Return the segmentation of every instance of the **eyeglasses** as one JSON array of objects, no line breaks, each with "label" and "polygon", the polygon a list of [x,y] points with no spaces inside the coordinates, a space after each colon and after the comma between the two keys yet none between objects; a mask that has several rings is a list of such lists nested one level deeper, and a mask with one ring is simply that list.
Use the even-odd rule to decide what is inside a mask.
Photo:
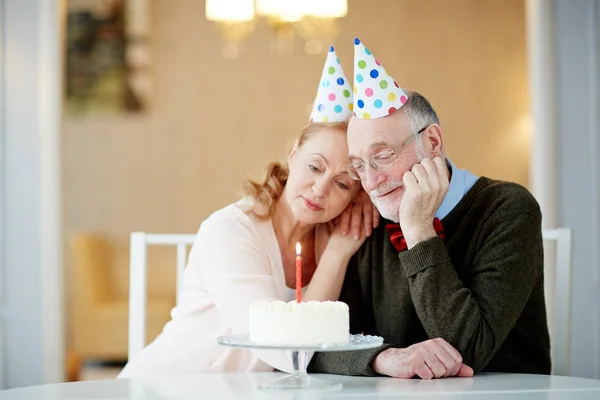
[{"label": "eyeglasses", "polygon": [[[370,157],[367,162],[374,170],[379,171],[387,170],[393,166],[396,158],[412,141],[426,129],[430,126],[427,125],[402,143],[400,146],[395,149],[385,150]],[[366,162],[362,160],[360,161],[355,161],[346,167],[348,173],[353,180],[363,180],[366,176]]]}]

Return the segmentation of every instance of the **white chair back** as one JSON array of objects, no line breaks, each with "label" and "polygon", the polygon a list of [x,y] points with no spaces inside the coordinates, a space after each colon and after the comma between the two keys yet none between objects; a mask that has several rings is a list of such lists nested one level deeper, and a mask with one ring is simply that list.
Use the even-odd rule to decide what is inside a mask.
[{"label": "white chair back", "polygon": [[145,345],[146,319],[146,297],[147,275],[147,245],[177,246],[176,268],[176,300],[179,305],[184,270],[187,262],[188,246],[192,245],[196,236],[195,234],[151,234],[143,232],[132,232],[130,238],[130,266],[129,299],[129,322],[128,355],[130,361],[142,351]]},{"label": "white chair back", "polygon": [[[572,261],[572,231],[568,228],[559,228],[557,229],[543,229],[543,236],[545,251],[545,278],[546,300],[550,335],[551,339],[552,374],[570,376],[571,340],[571,333]],[[548,247],[557,249],[554,254],[548,252]],[[548,246],[548,242],[552,242],[553,246]]]}]

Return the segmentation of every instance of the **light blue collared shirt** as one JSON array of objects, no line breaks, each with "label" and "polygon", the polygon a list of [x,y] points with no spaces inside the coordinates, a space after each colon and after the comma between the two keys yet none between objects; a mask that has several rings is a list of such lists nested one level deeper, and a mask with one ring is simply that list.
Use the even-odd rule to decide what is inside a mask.
[{"label": "light blue collared shirt", "polygon": [[441,220],[446,217],[456,206],[460,202],[464,196],[471,188],[479,178],[467,170],[463,170],[456,168],[452,162],[448,158],[447,161],[451,169],[451,176],[448,190],[440,206],[434,215]]}]

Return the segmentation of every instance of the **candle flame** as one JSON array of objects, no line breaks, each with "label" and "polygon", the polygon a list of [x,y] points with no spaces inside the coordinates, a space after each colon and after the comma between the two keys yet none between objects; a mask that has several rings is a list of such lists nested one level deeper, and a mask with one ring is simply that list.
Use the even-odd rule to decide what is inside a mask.
[{"label": "candle flame", "polygon": [[298,241],[296,244],[296,252],[297,256],[300,256],[301,254],[301,245]]}]

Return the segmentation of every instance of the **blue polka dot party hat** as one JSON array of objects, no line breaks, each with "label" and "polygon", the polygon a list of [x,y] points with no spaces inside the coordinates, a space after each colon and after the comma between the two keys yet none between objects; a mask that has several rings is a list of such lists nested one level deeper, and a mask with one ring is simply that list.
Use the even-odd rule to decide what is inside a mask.
[{"label": "blue polka dot party hat", "polygon": [[337,122],[347,120],[352,114],[353,100],[351,87],[345,75],[336,53],[332,45],[329,50],[323,70],[316,97],[314,101],[313,108],[310,118],[310,122]]},{"label": "blue polka dot party hat", "polygon": [[388,75],[385,70],[374,56],[364,45],[358,38],[355,39],[354,66],[355,75],[354,78],[354,114],[357,118],[364,119],[372,119],[384,117],[391,114],[401,107],[407,101],[407,94],[403,91],[392,77]]}]

